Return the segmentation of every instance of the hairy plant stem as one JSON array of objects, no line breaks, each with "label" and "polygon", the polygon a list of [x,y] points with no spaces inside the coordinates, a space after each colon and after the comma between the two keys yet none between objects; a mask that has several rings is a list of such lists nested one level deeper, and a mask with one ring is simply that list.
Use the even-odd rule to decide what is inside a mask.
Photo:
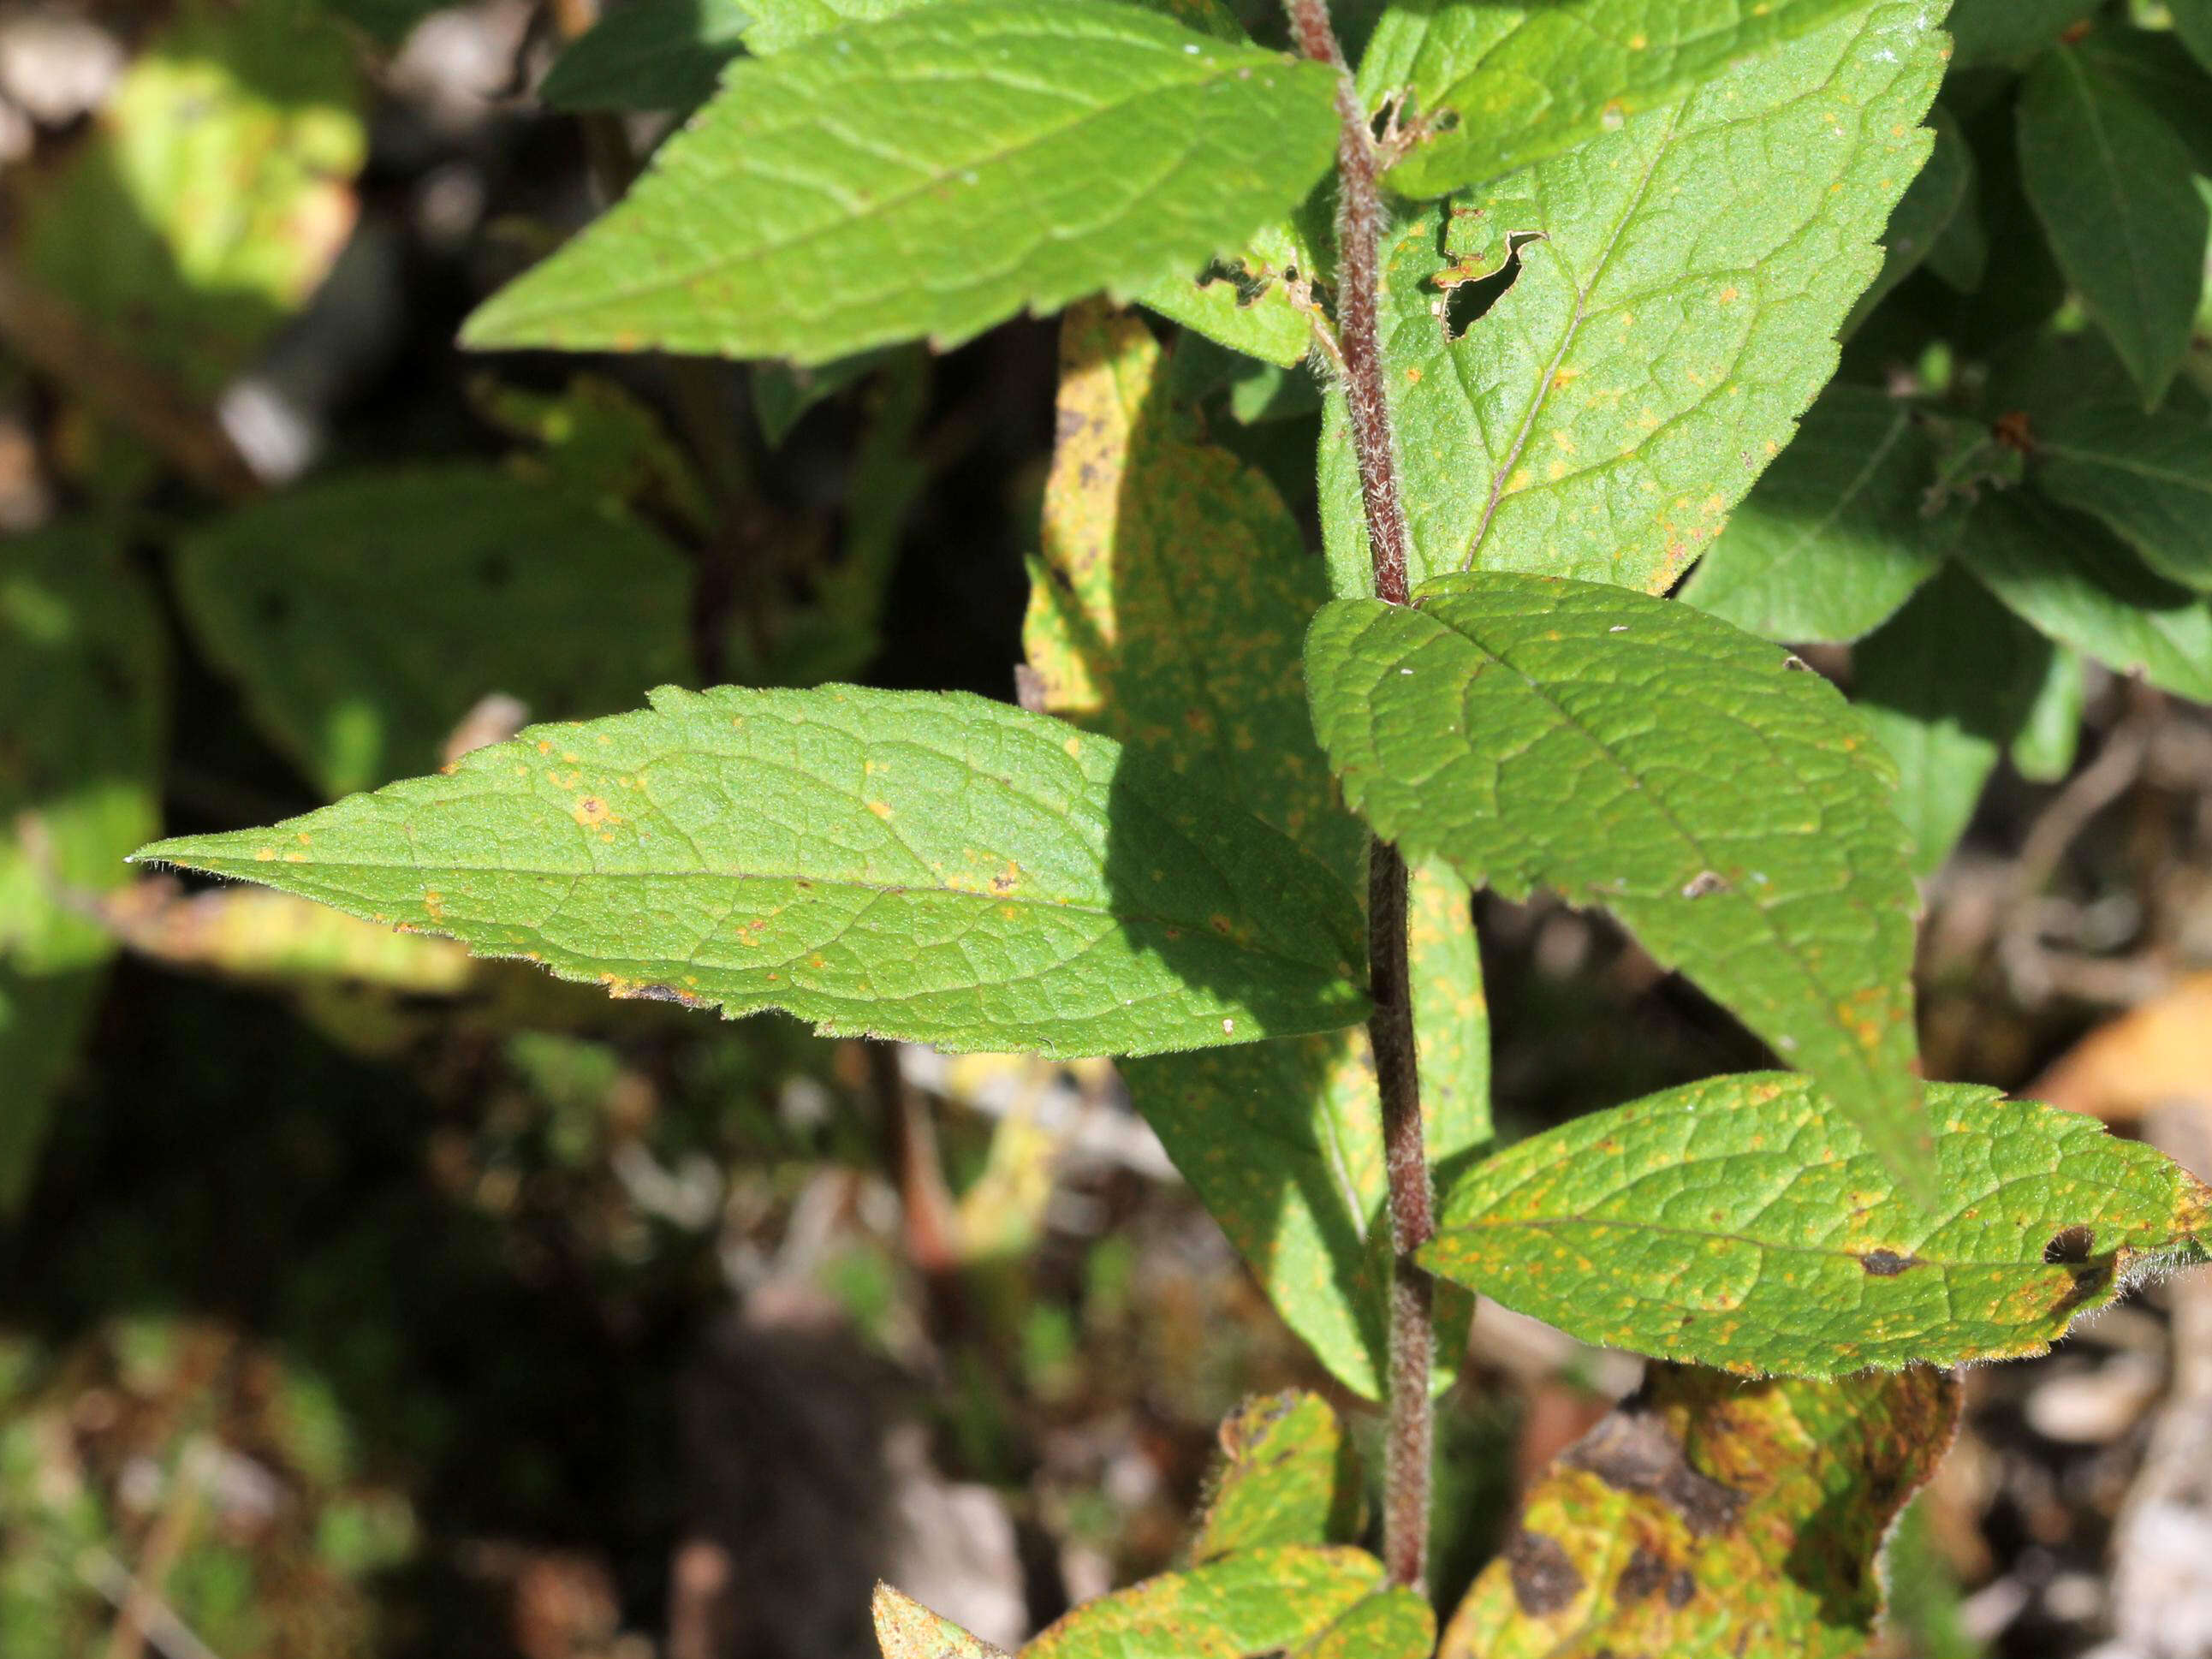
[{"label": "hairy plant stem", "polygon": [[[1393,1250],[1384,1484],[1383,1557],[1392,1582],[1425,1592],[1433,1438],[1430,1386],[1434,1348],[1431,1282],[1413,1255],[1434,1234],[1434,1218],[1417,1066],[1408,957],[1408,876],[1398,849],[1376,838],[1370,847],[1369,968],[1374,1009],[1370,1025],[1382,1121]],[[1380,239],[1384,227],[1378,155],[1365,111],[1334,32],[1326,0],[1285,0],[1293,34],[1304,54],[1335,70],[1339,118],[1337,325],[1343,384],[1358,467],[1377,598],[1395,605],[1409,603],[1407,538],[1377,326]]]}]

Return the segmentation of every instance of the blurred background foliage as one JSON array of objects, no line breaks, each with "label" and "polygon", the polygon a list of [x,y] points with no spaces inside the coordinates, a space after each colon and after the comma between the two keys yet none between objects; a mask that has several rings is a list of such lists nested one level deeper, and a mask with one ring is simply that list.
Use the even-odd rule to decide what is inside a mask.
[{"label": "blurred background foliage", "polygon": [[[463,358],[450,343],[465,311],[617,193],[677,112],[607,108],[584,62],[547,75],[594,17],[589,0],[6,0],[0,3],[0,1654],[243,1659],[865,1656],[866,1591],[878,1575],[1007,1644],[1071,1602],[1173,1560],[1223,1413],[1250,1390],[1330,1384],[1273,1315],[1102,1066],[1070,1068],[820,1041],[774,1016],[730,1024],[589,992],[255,890],[191,890],[119,861],[153,834],[263,823],[504,737],[523,720],[611,713],[657,684],[866,682],[1010,695],[1053,421],[1054,329],[1020,322],[945,357],[895,349],[814,372],[659,359]],[[1930,1075],[2025,1085],[2144,1133],[2212,1089],[2212,728],[2198,709],[2075,662],[2079,714],[1999,774],[1929,893],[1923,1014]],[[1969,1434],[1894,1554],[1900,1655],[2087,1652],[2112,1630],[2112,1539],[2145,1492],[2146,1449],[2205,1389],[2206,1313],[2179,1286],[2109,1316],[2049,1362],[1976,1374]],[[1596,918],[1482,902],[1501,1122],[1512,1133],[1760,1057],[1737,1028]],[[1487,1307],[1443,1416],[1437,1588],[1447,1605],[1496,1546],[1518,1489],[1634,1381],[1637,1366]],[[2024,337],[2051,374],[2107,374],[1997,164],[1956,225],[1854,339],[1852,374],[1941,380]],[[1171,359],[1176,392],[1313,526],[1316,386],[1183,337]],[[698,0],[666,97],[698,97],[733,30],[721,0]],[[1959,83],[1962,141],[1984,149],[1998,82]]]}]

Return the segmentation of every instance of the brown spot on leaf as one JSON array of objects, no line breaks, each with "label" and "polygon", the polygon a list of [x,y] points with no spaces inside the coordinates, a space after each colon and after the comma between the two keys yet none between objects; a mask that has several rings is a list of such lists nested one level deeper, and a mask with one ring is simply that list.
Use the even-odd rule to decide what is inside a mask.
[{"label": "brown spot on leaf", "polygon": [[1913,1255],[1899,1254],[1885,1249],[1877,1249],[1866,1253],[1859,1258],[1863,1270],[1870,1276],[1890,1278],[1899,1276],[1911,1268],[1923,1264]]},{"label": "brown spot on leaf", "polygon": [[1569,1606],[1583,1588],[1583,1581],[1562,1546],[1553,1537],[1519,1528],[1506,1544],[1504,1557],[1516,1599],[1525,1615],[1538,1617],[1557,1613]]},{"label": "brown spot on leaf", "polygon": [[1671,1436],[1662,1419],[1646,1403],[1632,1400],[1602,1421],[1559,1460],[1563,1465],[1587,1471],[1615,1490],[1654,1498],[1677,1511],[1695,1537],[1710,1537],[1732,1525],[1746,1500],[1744,1495],[1691,1468],[1682,1446]]}]

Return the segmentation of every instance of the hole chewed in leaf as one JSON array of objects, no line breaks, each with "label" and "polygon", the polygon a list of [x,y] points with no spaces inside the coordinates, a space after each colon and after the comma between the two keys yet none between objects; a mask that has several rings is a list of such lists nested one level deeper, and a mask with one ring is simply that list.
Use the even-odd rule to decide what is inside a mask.
[{"label": "hole chewed in leaf", "polygon": [[1445,270],[1433,280],[1446,291],[1442,309],[1448,339],[1459,341],[1474,324],[1486,315],[1514,285],[1521,272],[1522,250],[1528,244],[1545,239],[1541,232],[1515,232],[1508,234],[1506,260],[1495,270],[1481,276],[1466,272],[1464,267]]},{"label": "hole chewed in leaf", "polygon": [[2084,1224],[2076,1224],[2063,1228],[2053,1235],[2044,1249],[2043,1260],[2048,1265],[2086,1263],[2090,1256],[2094,1242],[2094,1230]]}]

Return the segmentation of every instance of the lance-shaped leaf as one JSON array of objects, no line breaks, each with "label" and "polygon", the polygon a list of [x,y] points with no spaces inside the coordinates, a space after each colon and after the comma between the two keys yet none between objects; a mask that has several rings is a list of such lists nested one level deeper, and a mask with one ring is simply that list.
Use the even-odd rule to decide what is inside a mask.
[{"label": "lance-shaped leaf", "polygon": [[539,717],[574,718],[629,707],[646,687],[689,675],[690,569],[662,538],[614,503],[474,465],[456,464],[397,473],[356,473],[275,495],[216,520],[184,542],[178,573],[179,600],[209,657],[238,682],[254,720],[317,786],[335,796],[440,763],[448,735],[483,696],[505,693]]},{"label": "lance-shaped leaf", "polygon": [[[1322,571],[1267,477],[1197,435],[1171,407],[1163,355],[1139,319],[1086,306],[1070,314],[1063,331],[1058,443],[1046,496],[1043,554],[1026,626],[1027,650],[1048,709],[1143,750],[1176,775],[1212,779],[1243,808],[1311,849],[1351,894],[1364,890],[1364,830],[1337,800],[1307,712],[1297,644],[1326,594]],[[1291,1325],[1350,1388],[1379,1399],[1384,1377],[1389,1271],[1379,1104],[1364,1032],[1349,1031],[1125,1066],[1134,1102]],[[1486,1025],[1466,888],[1440,868],[1415,882],[1415,1008],[1431,1155],[1462,1151],[1488,1136]]]},{"label": "lance-shaped leaf", "polygon": [[[1664,591],[1709,543],[1836,368],[1835,332],[1882,264],[1879,239],[1933,140],[1920,125],[1942,72],[1939,5],[1925,0],[1863,6],[1733,70],[1688,97],[1407,223],[1389,241],[1380,324],[1400,441],[1414,580],[1474,568],[1525,569]],[[1356,474],[1340,398],[1325,427],[1322,501],[1339,594],[1370,592]]]},{"label": "lance-shaped leaf", "polygon": [[161,842],[139,856],[266,883],[374,920],[457,937],[482,954],[535,958],[565,978],[599,980],[618,994],[719,1006],[731,1014],[781,1007],[836,1034],[875,1034],[960,1049],[1030,1049],[1057,1056],[1151,1052],[1332,1028],[1363,1016],[1358,908],[1326,868],[1198,780],[1169,776],[1109,740],[979,698],[830,688],[811,692],[661,690],[650,710],[572,726],[545,726],[465,757],[439,776],[405,781],[269,829]]},{"label": "lance-shaped leaf", "polygon": [[1884,1598],[1878,1559],[1893,1522],[1948,1451],[1960,1417],[1960,1387],[1951,1374],[1924,1369],[1826,1383],[1779,1378],[1750,1384],[1717,1373],[1668,1366],[1656,1369],[1641,1391],[1554,1461],[1533,1489],[1503,1555],[1479,1577],[1445,1631],[1439,1659],[1596,1659],[1602,1654],[1662,1654],[1679,1659],[1856,1659],[1874,1638]]},{"label": "lance-shaped leaf", "polygon": [[2141,672],[2148,681],[2187,697],[2212,701],[2212,606],[2203,595],[2162,580],[2096,521],[2054,506],[2029,490],[2014,490],[1990,495],[1974,511],[1956,543],[1955,556],[1970,572],[2017,614],[2049,637],[2124,672]]},{"label": "lance-shaped leaf", "polygon": [[872,1596],[872,1608],[875,1630],[883,1659],[1009,1659],[1003,1650],[988,1644],[888,1584],[879,1583]]},{"label": "lance-shaped leaf", "polygon": [[1327,167],[1337,131],[1328,70],[1207,37],[1137,8],[1097,0],[983,0],[933,8],[811,39],[771,58],[732,64],[714,101],[663,148],[630,197],[568,246],[494,298],[464,330],[466,344],[678,351],[821,362],[869,346],[916,337],[956,344],[1025,307],[1047,311],[1101,289],[1124,294],[1188,271],[1288,212]]},{"label": "lance-shaped leaf", "polygon": [[1733,0],[1539,0],[1539,3],[1470,3],[1470,0],[1419,0],[1386,6],[1360,64],[1359,82],[1370,106],[1402,90],[1428,127],[1389,175],[1391,186],[1411,197],[1437,197],[1564,152],[1723,73],[1732,64],[1809,31],[1864,0],[1779,0],[1760,6],[1741,6]]},{"label": "lance-shaped leaf", "polygon": [[1810,1079],[1764,1073],[1711,1079],[1583,1118],[1518,1144],[1468,1172],[1443,1197],[1443,1224],[1422,1259],[1434,1270],[1592,1342],[1745,1371],[1826,1376],[1920,1361],[1945,1364],[2041,1353],[2080,1316],[2112,1302],[2135,1273],[2155,1262],[2198,1261],[2211,1193],[2154,1148],[2114,1138],[2094,1119],[1966,1085],[1931,1085],[1933,1208],[1908,1200],[1860,1130]]},{"label": "lance-shaped leaf", "polygon": [[1685,601],[1764,637],[1784,641],[1850,641],[1878,627],[1933,574],[1965,517],[1962,510],[1929,514],[1926,497],[1938,470],[1936,445],[1909,405],[1872,387],[1833,385],[1808,411],[1796,435],[1733,515],[1682,592]]},{"label": "lance-shaped leaf", "polygon": [[2034,477],[2044,491],[2064,504],[2094,515],[2129,542],[2154,571],[2201,592],[2212,589],[2212,453],[2201,422],[2166,413],[2146,414],[2130,407],[2090,404],[2063,410],[2035,429]]},{"label": "lance-shaped leaf", "polygon": [[[1325,1654],[1335,1659],[1352,1659],[1353,1650],[1326,1639],[1340,1622],[1352,1618],[1355,1630],[1371,1631],[1372,1603],[1382,1596],[1384,1574],[1376,1559],[1356,1548],[1272,1547],[1244,1550],[1186,1572],[1163,1575],[1086,1603],[1051,1626],[1023,1650],[1024,1659],[1260,1659],[1260,1656]],[[1419,1659],[1426,1645],[1357,1650],[1362,1659]]]},{"label": "lance-shaped leaf", "polygon": [[1785,653],[1692,609],[1607,586],[1485,572],[1430,584],[1410,609],[1370,600],[1335,601],[1316,617],[1305,651],[1315,724],[1351,805],[1410,857],[1442,856],[1468,878],[1517,899],[1540,885],[1615,913],[1662,962],[1681,967],[1791,1062],[1816,1077],[1909,1180],[1927,1140],[1912,1066],[1913,896],[1904,830],[1889,804],[1895,773],[1858,718],[1826,681],[1792,668]]},{"label": "lance-shaped leaf", "polygon": [[15,1208],[31,1177],[56,1091],[77,1054],[97,999],[113,939],[73,900],[103,893],[125,878],[119,860],[159,824],[158,787],[168,694],[164,633],[151,595],[104,533],[74,523],[0,541],[0,1216]]},{"label": "lance-shaped leaf", "polygon": [[2069,46],[2045,52],[2027,76],[2016,110],[2021,181],[2068,281],[2128,367],[2148,410],[2160,403],[2185,353],[2203,286],[2209,211],[2192,179],[2193,164],[2182,140],[2138,94]]},{"label": "lance-shaped leaf", "polygon": [[2023,729],[2049,678],[2054,653],[2049,641],[2014,617],[1961,569],[1947,568],[1853,651],[1854,702],[1899,767],[1898,812],[1913,835],[1915,871],[1925,877],[1941,867],[1964,831],[2000,755]]}]

